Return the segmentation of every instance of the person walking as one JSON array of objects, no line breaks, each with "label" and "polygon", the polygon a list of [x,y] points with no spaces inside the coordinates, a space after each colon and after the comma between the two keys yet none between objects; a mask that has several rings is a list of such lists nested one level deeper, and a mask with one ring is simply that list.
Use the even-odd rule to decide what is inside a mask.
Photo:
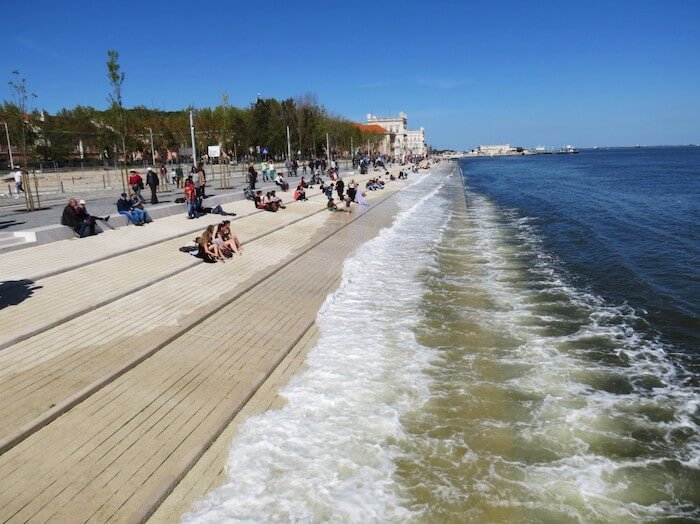
[{"label": "person walking", "polygon": [[158,201],[156,192],[160,182],[158,174],[151,168],[149,167],[147,171],[146,183],[149,187],[151,192],[151,204],[158,204]]},{"label": "person walking", "polygon": [[139,173],[135,170],[131,170],[131,173],[129,179],[129,184],[132,190],[138,199],[141,203],[145,203],[145,199],[141,196],[141,191],[144,187],[143,180]]},{"label": "person walking", "polygon": [[178,165],[175,169],[177,184],[177,188],[181,188],[183,185],[183,181],[184,175],[182,167],[178,163]]},{"label": "person walking", "polygon": [[14,179],[16,191],[14,198],[17,199],[19,198],[19,193],[22,192],[24,193],[26,191],[23,189],[22,176],[22,169],[17,165],[14,169]]},{"label": "person walking", "polygon": [[192,176],[189,176],[185,182],[184,187],[184,193],[185,201],[187,205],[187,215],[189,219],[199,218],[199,214],[197,210],[197,204],[198,200],[195,185]]},{"label": "person walking", "polygon": [[195,189],[196,196],[198,197],[200,193],[200,173],[198,168],[194,167],[191,176],[188,178],[191,178]]},{"label": "person walking", "polygon": [[339,201],[343,200],[344,187],[344,183],[342,179],[339,176],[335,184],[336,190],[338,197]]},{"label": "person walking", "polygon": [[252,162],[249,164],[248,171],[248,177],[249,187],[251,190],[255,190],[255,186],[257,181],[257,173],[254,168],[254,164]]},{"label": "person walking", "polygon": [[200,185],[199,194],[198,196],[202,199],[206,198],[205,191],[207,179],[206,181],[206,174],[204,168],[202,164],[201,163],[198,170],[199,172],[199,181]]},{"label": "person walking", "polygon": [[351,201],[355,201],[356,190],[357,188],[356,184],[354,179],[351,179],[350,183],[348,184],[347,193],[351,200]]}]

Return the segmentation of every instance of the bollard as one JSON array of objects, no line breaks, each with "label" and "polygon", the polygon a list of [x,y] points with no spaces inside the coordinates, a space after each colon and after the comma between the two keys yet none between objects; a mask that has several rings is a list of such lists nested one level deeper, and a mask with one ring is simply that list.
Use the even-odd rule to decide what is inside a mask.
[{"label": "bollard", "polygon": [[103,189],[106,189],[106,182],[104,173],[102,174],[103,184]]},{"label": "bollard", "polygon": [[75,185],[75,181],[74,177],[70,177],[72,178],[72,184]]},{"label": "bollard", "polygon": [[60,181],[61,193],[64,193],[64,189],[63,182],[62,180]]},{"label": "bollard", "polygon": [[8,195],[12,196],[12,193],[11,186],[12,185],[8,184]]}]

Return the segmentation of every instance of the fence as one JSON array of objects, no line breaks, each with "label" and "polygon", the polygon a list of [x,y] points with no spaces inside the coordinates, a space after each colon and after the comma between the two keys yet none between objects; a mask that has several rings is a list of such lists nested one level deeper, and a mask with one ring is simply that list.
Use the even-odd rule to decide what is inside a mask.
[{"label": "fence", "polygon": [[[91,167],[84,166],[79,170],[62,168],[55,171],[36,170],[30,173],[27,178],[38,198],[67,193],[74,194],[103,192],[107,194],[120,193],[123,189],[123,183],[122,172],[119,168]],[[210,164],[205,166],[208,186],[214,189],[232,189],[245,187],[248,166],[247,162],[237,164]],[[160,190],[174,189],[171,170],[177,165],[165,165],[168,170],[166,177],[160,177]],[[2,178],[7,183],[7,193],[4,193],[4,188],[0,189],[0,196],[9,197],[14,196],[14,179],[10,173]],[[126,170],[137,169],[145,180],[145,172],[141,164],[134,166],[128,166]],[[191,170],[191,164],[180,164],[186,179]],[[287,174],[287,170],[282,163],[276,163],[276,171]],[[347,169],[351,164],[349,160],[342,160],[338,162],[341,168]],[[260,165],[256,164],[256,170],[260,173]],[[298,173],[302,174],[301,166]]]}]

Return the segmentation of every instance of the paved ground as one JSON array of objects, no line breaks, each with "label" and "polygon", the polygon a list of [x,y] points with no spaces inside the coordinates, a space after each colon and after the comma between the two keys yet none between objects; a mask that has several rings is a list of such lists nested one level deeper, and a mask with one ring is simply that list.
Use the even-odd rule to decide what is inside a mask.
[{"label": "paved ground", "polygon": [[[70,197],[86,200],[91,213],[98,216],[103,216],[116,213],[116,202],[122,190],[118,171],[110,173],[112,189],[103,189],[101,182],[70,184],[71,173],[52,174],[66,178],[65,192],[54,190],[40,192],[41,211],[27,212],[24,198],[0,197],[0,232],[18,231],[60,223],[61,214]],[[233,189],[221,189],[220,174],[212,169],[220,166],[208,166],[209,176],[213,178],[207,191],[208,196],[231,191],[236,197],[242,198],[242,190],[247,185],[242,172],[238,170],[240,166],[231,166],[229,185]],[[161,203],[173,202],[175,198],[183,196],[183,189],[176,189],[171,182],[165,189],[157,194]],[[259,176],[257,188],[275,188],[274,183],[262,183]],[[147,202],[146,208],[150,205],[150,191],[147,187],[142,193]],[[342,169],[341,174],[344,178],[353,172],[349,169]],[[0,190],[0,194],[7,193],[7,181]],[[290,177],[290,185],[297,181],[300,177]],[[10,183],[10,190],[14,192],[14,183]],[[139,169],[145,179],[145,170]],[[100,177],[99,172],[93,175]],[[77,171],[76,176],[81,174]]]},{"label": "paved ground", "polygon": [[[120,188],[107,196],[104,191],[79,191],[42,197],[41,202],[42,209],[38,211],[27,212],[23,199],[0,199],[0,232],[19,231],[48,225],[59,224],[63,210],[69,198],[85,199],[90,213],[97,216],[104,216],[117,214],[116,205],[121,189]],[[208,196],[219,195],[223,193],[231,193],[238,199],[243,198],[243,189],[246,185],[241,181],[236,181],[232,190],[219,189],[217,184],[206,191]],[[173,189],[171,184],[169,191],[158,192],[159,203],[172,203],[177,198],[183,196],[183,189]],[[150,207],[150,190],[146,189],[142,193],[146,201],[146,208]],[[274,184],[267,183],[263,184],[258,183],[256,188],[277,188]],[[298,178],[291,178],[289,182],[293,183]]]},{"label": "paved ground", "polygon": [[[344,258],[389,223],[397,210],[392,195],[405,184],[393,182],[383,191],[369,193],[370,208],[353,207],[353,214],[325,212],[325,198],[317,193],[309,202],[288,204],[287,209],[274,214],[254,210],[247,200],[227,204],[224,209],[239,214],[231,225],[246,246],[244,255],[222,264],[204,264],[176,249],[191,242],[195,232],[219,217],[188,221],[182,216],[167,217],[143,228],[124,228],[86,239],[73,239],[0,255],[0,268],[3,272],[0,360],[0,519],[12,522],[139,521],[148,517],[195,465],[250,400],[265,391],[266,380],[299,366],[288,361],[299,356],[313,339],[313,319],[328,293],[337,287]],[[205,489],[195,473],[183,485],[193,498]],[[184,500],[162,510],[171,517],[190,503]],[[268,395],[254,404],[261,406],[279,402]],[[209,472],[222,469],[218,461],[210,462]]]}]

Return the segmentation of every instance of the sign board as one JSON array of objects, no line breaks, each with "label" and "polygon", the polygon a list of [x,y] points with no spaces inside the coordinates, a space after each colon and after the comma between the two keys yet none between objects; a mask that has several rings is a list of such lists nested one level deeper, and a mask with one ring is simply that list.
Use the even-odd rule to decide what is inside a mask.
[{"label": "sign board", "polygon": [[192,148],[190,147],[185,148],[181,147],[182,148],[178,148],[178,155],[181,157],[185,157],[192,156]]},{"label": "sign board", "polygon": [[263,147],[261,153],[264,155],[268,155],[269,153],[269,151],[267,147]]},{"label": "sign board", "polygon": [[220,147],[221,146],[218,145],[214,146],[208,146],[208,156],[211,158],[216,158],[220,157]]}]

